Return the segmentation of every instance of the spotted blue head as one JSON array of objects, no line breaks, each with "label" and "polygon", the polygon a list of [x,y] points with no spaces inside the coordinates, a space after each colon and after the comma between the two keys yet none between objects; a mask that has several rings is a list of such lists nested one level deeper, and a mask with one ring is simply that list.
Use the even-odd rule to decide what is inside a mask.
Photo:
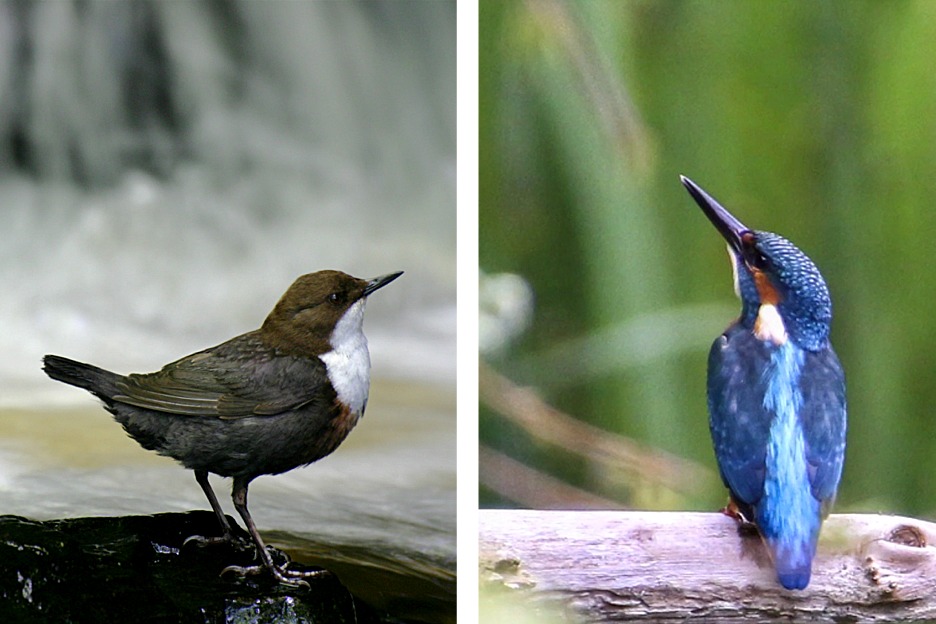
[{"label": "spotted blue head", "polygon": [[711,222],[727,241],[733,264],[736,290],[742,301],[741,323],[748,327],[762,340],[781,345],[790,340],[803,350],[816,351],[827,347],[832,314],[831,299],[824,279],[811,259],[788,240],[774,233],[753,230],[745,226],[704,190],[686,177],[680,176],[683,184]]}]

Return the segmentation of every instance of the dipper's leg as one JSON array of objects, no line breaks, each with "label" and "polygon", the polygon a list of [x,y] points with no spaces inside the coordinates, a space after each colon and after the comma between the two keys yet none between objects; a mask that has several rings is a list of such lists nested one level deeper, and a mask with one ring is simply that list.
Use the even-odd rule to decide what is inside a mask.
[{"label": "dipper's leg", "polygon": [[208,472],[203,470],[194,470],[195,478],[205,494],[221,526],[224,535],[220,537],[208,537],[197,535],[193,535],[189,537],[183,542],[183,546],[193,542],[199,545],[207,545],[223,543],[233,543],[234,539],[231,527],[208,480]]},{"label": "dipper's leg", "polygon": [[218,519],[224,534],[224,539],[229,540],[232,535],[232,530],[215,494],[208,480],[208,475],[207,471],[201,470],[194,470],[196,480],[203,490],[210,504]]},{"label": "dipper's leg", "polygon": [[235,477],[233,482],[232,499],[235,507],[243,519],[248,530],[253,538],[263,565],[243,567],[239,566],[228,566],[220,573],[232,572],[242,575],[249,575],[261,573],[265,569],[269,570],[278,581],[284,584],[298,587],[303,586],[308,587],[308,583],[301,579],[326,574],[326,570],[304,571],[287,570],[287,565],[279,567],[273,561],[247,509],[247,492],[250,478]]}]

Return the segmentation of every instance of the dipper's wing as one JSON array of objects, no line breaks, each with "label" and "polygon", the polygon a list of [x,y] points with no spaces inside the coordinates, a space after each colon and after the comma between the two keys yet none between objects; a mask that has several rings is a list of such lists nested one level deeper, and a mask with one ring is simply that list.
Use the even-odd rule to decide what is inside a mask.
[{"label": "dipper's wing", "polygon": [[146,409],[182,415],[233,418],[248,416],[279,414],[316,401],[331,405],[336,397],[327,380],[325,365],[320,359],[278,355],[263,345],[254,333],[248,333],[208,350],[193,354],[167,365],[160,371],[148,374],[131,374],[117,382],[118,393],[112,400]]}]

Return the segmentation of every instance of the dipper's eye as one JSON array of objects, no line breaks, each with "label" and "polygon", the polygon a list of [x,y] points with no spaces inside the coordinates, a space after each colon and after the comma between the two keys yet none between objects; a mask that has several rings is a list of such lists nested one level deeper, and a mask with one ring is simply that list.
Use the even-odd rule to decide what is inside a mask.
[{"label": "dipper's eye", "polygon": [[333,292],[328,297],[328,301],[334,304],[341,303],[344,299],[343,293]]}]

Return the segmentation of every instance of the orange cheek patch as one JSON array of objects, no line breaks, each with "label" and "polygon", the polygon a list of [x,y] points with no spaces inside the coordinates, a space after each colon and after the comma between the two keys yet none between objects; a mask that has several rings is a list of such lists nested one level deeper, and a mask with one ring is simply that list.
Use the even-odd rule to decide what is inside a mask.
[{"label": "orange cheek patch", "polygon": [[775,306],[780,302],[780,297],[778,292],[772,285],[767,275],[761,271],[751,268],[754,278],[756,287],[760,296],[761,303],[764,304]]},{"label": "orange cheek patch", "polygon": [[777,306],[781,300],[778,291],[774,288],[766,274],[752,267],[751,269],[761,302],[755,322],[754,329],[755,336],[760,340],[772,342],[778,346],[784,344],[788,338],[784,323],[779,313]]}]

